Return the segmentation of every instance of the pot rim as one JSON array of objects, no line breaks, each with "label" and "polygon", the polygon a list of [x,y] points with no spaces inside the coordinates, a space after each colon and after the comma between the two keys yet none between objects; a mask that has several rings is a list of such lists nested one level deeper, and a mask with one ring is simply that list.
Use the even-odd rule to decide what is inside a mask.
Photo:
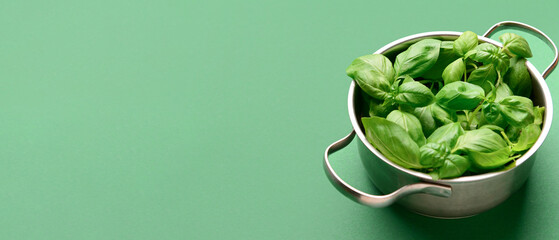
[{"label": "pot rim", "polygon": [[[516,162],[516,166],[510,169],[503,171],[486,173],[477,175],[460,177],[459,178],[439,180],[433,180],[430,175],[405,168],[398,165],[389,160],[370,144],[361,130],[359,122],[356,115],[354,103],[354,95],[356,88],[356,84],[353,80],[350,86],[348,96],[348,111],[352,126],[360,140],[371,152],[388,164],[400,171],[419,178],[425,181],[439,183],[443,184],[448,183],[462,183],[479,181],[498,176],[514,170],[530,158],[539,148],[543,143],[550,131],[553,113],[553,108],[551,94],[547,85],[541,73],[528,61],[526,63],[528,70],[540,85],[544,95],[545,109],[542,127],[542,131],[536,143],[522,156]],[[431,31],[407,36],[394,41],[382,47],[373,53],[378,54],[382,54],[396,46],[413,40],[431,37],[460,36],[463,32],[449,31]],[[501,43],[483,36],[478,36],[479,41],[490,43],[497,46],[502,47]]]}]

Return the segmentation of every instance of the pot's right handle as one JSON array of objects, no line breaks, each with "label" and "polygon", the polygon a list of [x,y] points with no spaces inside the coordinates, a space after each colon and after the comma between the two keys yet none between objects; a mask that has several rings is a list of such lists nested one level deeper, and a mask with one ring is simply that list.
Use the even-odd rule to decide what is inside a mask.
[{"label": "pot's right handle", "polygon": [[423,193],[443,197],[449,197],[451,194],[451,187],[430,183],[417,183],[406,185],[391,193],[386,195],[372,195],[356,189],[341,179],[335,172],[329,162],[329,155],[345,147],[351,142],[355,135],[355,131],[352,131],[350,134],[327,147],[324,156],[324,169],[328,178],[335,187],[343,194],[352,200],[367,206],[376,207],[384,207],[390,205],[400,198],[415,193]]},{"label": "pot's right handle", "polygon": [[542,37],[546,40],[550,47],[552,47],[555,53],[555,56],[553,61],[544,71],[542,75],[544,79],[554,70],[558,63],[559,59],[559,53],[557,48],[553,41],[544,33],[540,30],[534,27],[524,23],[513,21],[504,21],[497,23],[488,29],[482,36],[489,38],[496,29],[502,26],[511,26],[518,27],[529,30],[534,33]]}]

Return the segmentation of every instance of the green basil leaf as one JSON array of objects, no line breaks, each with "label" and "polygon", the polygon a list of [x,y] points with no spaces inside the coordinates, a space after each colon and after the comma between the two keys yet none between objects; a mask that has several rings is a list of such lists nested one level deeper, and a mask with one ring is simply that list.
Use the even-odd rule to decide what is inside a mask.
[{"label": "green basil leaf", "polygon": [[402,104],[408,105],[414,107],[421,107],[426,106],[432,103],[434,99],[433,93],[424,85],[418,82],[414,81],[412,82],[408,82],[404,83],[398,87],[398,94],[393,98],[397,103]]},{"label": "green basil leaf", "polygon": [[369,115],[372,116],[386,117],[390,112],[396,109],[397,109],[398,105],[393,102],[392,100],[386,99],[383,101],[373,99],[373,101],[369,101]]},{"label": "green basil leaf", "polygon": [[455,146],[452,152],[466,152],[476,167],[484,169],[495,168],[503,165],[509,161],[508,158],[510,154],[510,150],[506,142],[502,139],[500,135],[489,129],[484,128],[470,131],[466,131],[463,135],[459,137]]},{"label": "green basil leaf", "polygon": [[457,121],[457,116],[455,111],[448,111],[436,103],[433,103],[431,109],[432,115],[434,118],[438,126],[439,125],[440,126],[455,122]]},{"label": "green basil leaf", "polygon": [[451,147],[455,146],[456,143],[459,137],[464,134],[464,131],[461,125],[457,122],[458,123],[450,123],[438,128],[428,137],[427,142],[428,143],[434,143],[446,145],[446,146]]},{"label": "green basil leaf", "polygon": [[494,85],[497,79],[497,73],[493,64],[488,64],[480,67],[472,71],[469,76],[467,80],[467,82],[477,85],[483,88],[486,93],[488,93],[491,89],[491,85],[488,83],[490,83]]},{"label": "green basil leaf", "polygon": [[421,165],[425,168],[434,168],[442,166],[442,165],[446,158],[450,153],[450,149],[443,144],[432,143],[428,143],[419,148],[420,154],[420,161]]},{"label": "green basil leaf", "polygon": [[463,56],[469,51],[473,49],[477,46],[478,46],[478,35],[470,31],[464,31],[454,42],[454,52],[459,55]]},{"label": "green basil leaf", "polygon": [[461,113],[457,113],[457,122],[460,123],[461,127],[464,129],[469,129],[470,127],[470,125],[468,123],[468,119],[465,114]]},{"label": "green basil leaf", "polygon": [[511,66],[509,70],[504,77],[504,82],[508,84],[514,94],[519,96],[530,97],[532,90],[532,79],[530,74],[526,66],[526,59],[522,58],[522,59],[514,58],[511,62]]},{"label": "green basil leaf", "polygon": [[442,74],[444,70],[449,64],[453,62],[460,57],[460,56],[455,53],[453,49],[454,41],[442,41],[440,48],[439,55],[435,64],[426,72],[421,76],[425,79],[433,79],[437,80],[442,78]]},{"label": "green basil leaf", "polygon": [[506,131],[501,127],[496,125],[486,124],[488,125],[484,125],[479,128],[480,129],[488,129],[493,131],[499,134],[501,134],[499,133]]},{"label": "green basil leaf", "polygon": [[487,122],[488,123],[495,125],[501,126],[502,125],[504,121],[503,116],[502,118],[498,105],[500,104],[496,103],[492,103],[484,102],[482,106],[482,111],[484,118]]},{"label": "green basil leaf", "polygon": [[420,121],[411,113],[403,112],[399,110],[393,110],[386,118],[386,119],[393,122],[397,124],[404,129],[417,144],[419,146],[425,145],[426,139],[423,133]]},{"label": "green basil leaf", "polygon": [[421,124],[424,135],[425,136],[429,136],[437,127],[437,125],[431,111],[431,109],[434,104],[430,104],[430,105],[424,107],[414,108],[412,113],[418,118]]},{"label": "green basil leaf", "polygon": [[514,95],[512,91],[506,83],[501,83],[496,89],[496,97],[494,101],[496,102],[500,102],[501,101],[505,98]]},{"label": "green basil leaf", "polygon": [[535,124],[539,126],[542,124],[543,116],[544,110],[545,112],[545,107],[534,106],[533,110],[534,114],[534,124]]},{"label": "green basil leaf", "polygon": [[521,130],[522,129],[517,127],[510,125],[506,128],[506,130],[505,132],[510,141],[515,142],[516,142],[520,134]]},{"label": "green basil leaf", "polygon": [[463,77],[466,70],[466,66],[462,58],[459,58],[453,62],[446,67],[443,72],[442,75],[445,84],[447,84],[453,82],[460,81]]},{"label": "green basil leaf", "polygon": [[517,143],[513,145],[512,151],[519,152],[526,150],[533,146],[539,137],[541,133],[541,130],[539,126],[535,124],[530,124],[525,127],[522,130],[519,135]]},{"label": "green basil leaf", "polygon": [[511,151],[507,146],[492,152],[485,152],[471,151],[467,154],[472,161],[475,166],[482,169],[492,169],[496,168],[501,167],[511,160],[509,158]]},{"label": "green basil leaf", "polygon": [[493,152],[499,150],[504,147],[507,147],[507,143],[502,139],[500,135],[488,129],[476,129],[478,130],[465,131],[464,134],[459,137],[454,148],[453,148],[452,152],[468,152],[472,151],[481,152]]},{"label": "green basil leaf", "polygon": [[445,179],[458,177],[463,175],[469,168],[471,164],[469,160],[466,157],[454,154],[450,154],[445,160],[442,166],[438,171],[438,175],[441,179]]},{"label": "green basil leaf", "polygon": [[506,97],[500,101],[498,107],[501,114],[506,121],[511,125],[521,128],[529,124],[534,122],[533,103],[529,98],[518,96],[510,96]]},{"label": "green basil leaf", "polygon": [[513,54],[521,57],[528,58],[532,57],[532,53],[528,43],[524,38],[516,34],[512,33],[505,33],[499,37],[500,40],[503,44],[503,48]]},{"label": "green basil leaf", "polygon": [[[488,124],[485,120],[485,123],[484,120],[483,115],[481,111],[478,111],[475,115],[475,117],[473,117],[471,122],[469,126],[468,125],[468,129],[476,129],[483,125]],[[469,114],[474,114],[473,112]]]},{"label": "green basil leaf", "polygon": [[487,43],[483,43],[479,45],[474,49],[470,51],[466,53],[465,58],[470,58],[485,65],[489,64],[493,64],[496,68],[496,70],[504,74],[508,68],[510,63],[510,57],[504,53],[499,50],[499,48],[494,45]]},{"label": "green basil leaf", "polygon": [[394,79],[394,70],[390,61],[390,60],[381,54],[373,54],[360,57],[354,60],[346,70],[347,75],[356,81],[362,90],[369,95],[377,99],[383,99],[387,97],[387,95],[390,90],[390,86]]},{"label": "green basil leaf", "polygon": [[394,65],[394,68],[396,72],[396,76],[400,76],[409,75],[413,78],[420,76],[431,68],[436,62],[438,58],[440,49],[441,41],[433,39],[425,39],[413,44],[405,51],[397,55]]},{"label": "green basil leaf", "polygon": [[407,75],[406,74],[403,78],[402,84],[404,83],[413,82],[415,81],[411,76]]},{"label": "green basil leaf", "polygon": [[412,168],[419,169],[423,166],[419,163],[420,158],[419,147],[411,138],[407,132],[401,127],[395,123],[379,117],[371,117],[369,118],[362,118],[362,122],[365,130],[366,137],[371,144],[383,154],[386,158],[399,165],[406,168]]},{"label": "green basil leaf", "polygon": [[444,86],[435,96],[437,103],[446,108],[452,110],[471,110],[478,106],[480,102],[484,99],[485,94],[483,89],[476,85],[470,83],[464,82],[458,81],[460,82],[453,82]]}]

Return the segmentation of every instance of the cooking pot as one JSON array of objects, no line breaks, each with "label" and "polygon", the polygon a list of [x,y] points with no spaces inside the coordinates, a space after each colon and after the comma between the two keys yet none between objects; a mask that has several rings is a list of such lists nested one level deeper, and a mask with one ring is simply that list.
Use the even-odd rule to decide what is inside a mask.
[{"label": "cooking pot", "polygon": [[[523,23],[511,21],[504,21],[494,25],[482,36],[478,36],[479,42],[486,42],[501,47],[502,44],[489,38],[495,30],[503,26],[507,26],[529,30],[547,43],[555,52],[554,60],[541,75],[530,62],[526,61],[526,65],[531,75],[533,88],[532,97],[534,105],[545,106],[541,134],[535,144],[521,157],[517,160],[515,167],[505,171],[494,172],[445,180],[434,180],[427,174],[404,168],[392,162],[385,157],[367,141],[360,118],[367,115],[361,110],[364,103],[360,95],[364,94],[354,81],[350,84],[348,98],[348,110],[353,129],[350,134],[327,147],[324,156],[324,167],[326,174],[333,185],[342,193],[349,198],[359,203],[373,207],[384,207],[396,202],[416,213],[439,218],[459,218],[472,216],[492,208],[501,203],[522,186],[526,180],[536,159],[537,150],[541,146],[550,130],[553,113],[551,94],[544,80],[553,70],[557,65],[559,54],[555,45],[546,34],[531,26]],[[358,149],[361,160],[372,182],[384,195],[374,195],[363,192],[351,186],[340,178],[335,172],[329,162],[328,156],[334,152],[345,147],[351,142],[355,135],[359,137]],[[454,40],[460,36],[462,32],[444,31],[436,31],[417,34],[405,37],[390,43],[376,51],[375,53],[393,57],[414,43],[423,39],[432,38],[443,40]]]}]

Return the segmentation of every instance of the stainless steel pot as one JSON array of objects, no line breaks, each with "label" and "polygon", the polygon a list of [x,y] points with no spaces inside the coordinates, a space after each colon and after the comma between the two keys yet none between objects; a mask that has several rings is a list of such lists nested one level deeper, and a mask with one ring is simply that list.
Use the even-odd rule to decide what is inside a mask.
[{"label": "stainless steel pot", "polygon": [[[324,156],[324,167],[326,174],[331,182],[338,190],[349,198],[359,203],[373,207],[384,207],[396,202],[417,213],[438,218],[458,218],[472,216],[492,208],[504,201],[513,193],[520,188],[529,175],[536,157],[536,153],[550,131],[553,113],[551,94],[544,80],[553,70],[557,64],[559,55],[556,45],[542,31],[523,23],[507,21],[495,24],[484,35],[479,37],[480,42],[487,42],[498,46],[502,46],[499,42],[489,39],[490,35],[498,28],[502,26],[510,26],[529,30],[547,42],[555,50],[555,56],[553,61],[541,75],[529,61],[525,62],[532,77],[533,90],[532,99],[535,105],[545,106],[546,110],[544,115],[541,135],[533,147],[517,161],[517,166],[506,171],[496,172],[447,180],[433,180],[429,175],[404,168],[392,162],[385,157],[367,141],[360,120],[363,114],[360,110],[363,103],[360,96],[361,91],[353,81],[350,87],[348,98],[348,110],[353,129],[349,135],[330,145],[326,150]],[[358,147],[361,160],[373,184],[386,195],[372,195],[361,191],[344,182],[335,172],[329,162],[328,156],[334,152],[346,146],[351,142],[355,135],[359,137]],[[455,40],[462,32],[441,31],[416,34],[405,37],[388,44],[374,53],[394,56],[415,42],[427,38],[434,38],[444,40]]]}]

